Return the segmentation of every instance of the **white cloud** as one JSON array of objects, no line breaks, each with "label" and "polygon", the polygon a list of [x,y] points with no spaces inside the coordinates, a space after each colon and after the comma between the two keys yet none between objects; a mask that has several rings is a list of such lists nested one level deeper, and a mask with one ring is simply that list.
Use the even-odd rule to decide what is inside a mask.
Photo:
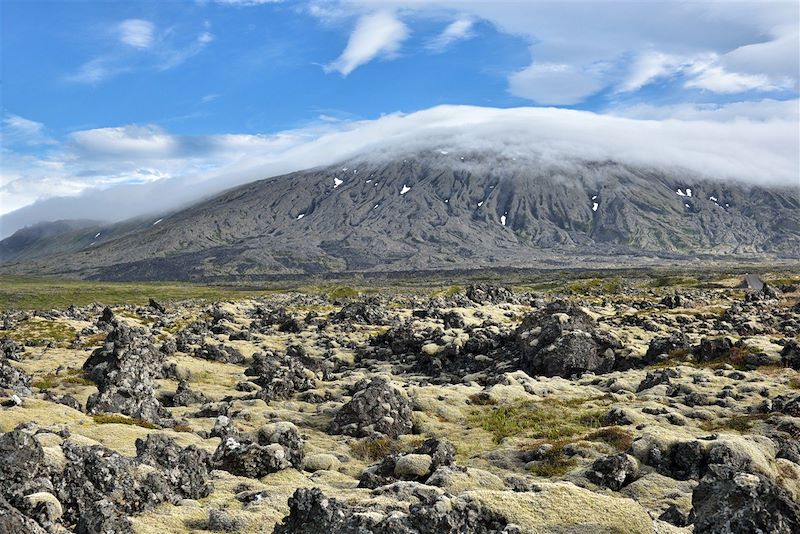
[{"label": "white cloud", "polygon": [[105,52],[83,63],[76,72],[65,77],[68,82],[95,85],[113,77],[130,71],[153,69],[164,71],[174,68],[201,52],[214,40],[215,36],[207,30],[210,25],[206,20],[203,26],[206,31],[202,31],[195,36],[178,33],[170,29],[158,32],[151,22],[138,19],[127,19],[116,26],[118,43],[105,45]]},{"label": "white cloud", "polygon": [[43,124],[14,114],[6,114],[2,120],[3,128],[0,134],[0,140],[3,146],[20,145],[27,145],[31,146],[54,143],[45,133],[45,129]]},{"label": "white cloud", "polygon": [[637,110],[646,120],[553,108],[524,108],[504,109],[463,106],[440,106],[409,114],[394,113],[374,120],[330,122],[271,135],[174,136],[155,126],[130,126],[75,132],[57,154],[40,159],[14,155],[5,159],[0,184],[3,212],[44,197],[67,194],[80,196],[43,201],[1,219],[4,234],[39,220],[83,217],[116,220],[155,211],[165,211],[245,182],[356,157],[390,157],[421,149],[443,149],[452,154],[473,150],[496,150],[515,157],[537,157],[563,161],[573,158],[617,161],[666,169],[678,167],[719,180],[739,180],[753,183],[796,185],[800,169],[797,148],[800,138],[796,100],[786,103],[765,100],[760,109],[748,102],[715,109],[672,109],[657,118],[655,110]]},{"label": "white cloud", "polygon": [[344,76],[349,75],[356,68],[378,57],[391,57],[396,54],[402,42],[407,38],[409,31],[405,24],[399,20],[393,12],[384,10],[361,16],[349,38],[346,48],[336,60],[325,66],[326,72],[337,71]]},{"label": "white cloud", "polygon": [[551,105],[566,105],[575,104],[580,102],[603,87],[603,83],[593,70],[577,68],[571,65],[562,63],[535,63],[509,76],[509,87],[512,94],[532,100],[540,104]]},{"label": "white cloud", "polygon": [[[521,38],[530,45],[531,60],[528,66],[509,74],[509,87],[512,94],[541,103],[568,105],[581,102],[603,90],[635,91],[658,79],[682,76],[692,80],[688,87],[723,93],[798,89],[800,51],[797,45],[800,22],[800,2],[658,2],[654,1],[624,2],[601,0],[590,2],[513,2],[499,1],[467,2],[455,0],[398,0],[390,3],[393,9],[402,9],[409,21],[427,17],[438,21],[445,12],[460,18],[486,21],[500,32]],[[342,10],[369,10],[388,3],[381,0],[341,0]],[[691,70],[696,61],[706,64],[704,70]],[[681,92],[680,82],[670,91]]]},{"label": "white cloud", "polygon": [[427,48],[433,51],[439,52],[444,50],[456,42],[467,39],[473,36],[473,32],[474,20],[468,17],[461,17],[451,23],[436,37],[427,43]]},{"label": "white cloud", "polygon": [[768,99],[757,101],[745,101],[722,104],[707,103],[703,104],[686,103],[663,106],[656,106],[648,104],[639,104],[614,108],[606,112],[618,116],[637,119],[663,120],[672,119],[691,121],[697,120],[730,122],[738,120],[759,121],[792,121],[800,123],[800,100],[795,99],[783,101]]},{"label": "white cloud", "polygon": [[706,67],[701,67],[697,76],[687,81],[684,86],[688,88],[696,88],[709,90],[718,93],[738,93],[755,90],[760,91],[773,91],[791,87],[791,82],[787,81],[775,83],[768,76],[761,74],[745,74],[726,71],[722,66],[715,65]]},{"label": "white cloud", "polygon": [[154,24],[148,21],[140,19],[128,19],[118,24],[119,40],[123,43],[138,49],[146,49],[152,47],[154,40]]}]

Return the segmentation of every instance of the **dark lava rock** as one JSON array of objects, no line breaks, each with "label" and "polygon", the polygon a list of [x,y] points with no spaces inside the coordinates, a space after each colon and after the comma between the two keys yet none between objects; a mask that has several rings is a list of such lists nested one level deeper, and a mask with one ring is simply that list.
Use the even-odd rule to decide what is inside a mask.
[{"label": "dark lava rock", "polygon": [[390,324],[391,319],[385,308],[378,297],[371,297],[364,300],[356,301],[347,303],[337,312],[331,314],[330,319],[331,323],[339,324],[343,323],[350,324],[358,324],[383,325]]},{"label": "dark lava rock", "polygon": [[241,528],[240,522],[233,518],[226,512],[223,510],[213,509],[209,511],[207,526],[207,530],[218,532],[238,532]]},{"label": "dark lava rock", "polygon": [[153,309],[162,314],[167,312],[164,306],[152,298],[149,298],[149,307]]},{"label": "dark lava rock", "polygon": [[398,473],[396,468],[398,460],[404,455],[391,455],[385,458],[380,462],[366,469],[359,479],[359,487],[374,488],[390,484],[398,480],[412,480],[424,483],[439,467],[448,467],[453,465],[455,460],[455,448],[449,441],[435,438],[429,438],[409,454],[422,456],[430,458],[430,463],[425,473],[408,474]]},{"label": "dark lava rock", "polygon": [[82,411],[83,409],[79,401],[72,396],[68,394],[60,395],[56,395],[49,391],[44,391],[44,398],[49,401],[64,405],[74,409],[78,411]]},{"label": "dark lava rock", "polygon": [[466,289],[466,294],[467,298],[476,303],[481,304],[489,304],[511,303],[515,304],[519,302],[511,289],[507,287],[497,286],[485,284],[471,284]]},{"label": "dark lava rock", "polygon": [[306,391],[315,387],[316,383],[313,373],[305,367],[298,357],[294,357],[287,355],[280,357],[271,352],[265,354],[257,353],[253,355],[253,363],[243,372],[247,376],[253,377],[252,381],[262,388],[256,395],[267,402],[278,399],[289,399],[294,393]]},{"label": "dark lava rock", "polygon": [[0,494],[0,533],[9,534],[47,534],[46,530],[39,526],[36,521],[24,515],[17,509],[13,506]]},{"label": "dark lava rock", "polygon": [[785,344],[780,354],[782,365],[800,371],[800,342],[796,339],[791,339]]},{"label": "dark lava rock", "polygon": [[42,478],[44,469],[42,465],[44,454],[41,444],[29,433],[21,429],[17,429],[0,435],[0,494],[10,501],[12,505],[19,506],[22,502],[22,498],[26,495],[40,491],[50,491],[50,486],[48,480]]},{"label": "dark lava rock", "polygon": [[442,316],[443,323],[445,328],[449,329],[458,328],[463,329],[465,326],[465,321],[463,316],[459,313],[453,310],[445,312]]},{"label": "dark lava rock", "polygon": [[651,372],[647,372],[646,376],[642,381],[637,388],[637,392],[641,392],[647,389],[649,389],[657,385],[666,384],[671,384],[671,378],[675,378],[680,376],[680,374],[677,370],[671,369],[662,370]]},{"label": "dark lava rock", "polygon": [[207,402],[207,398],[202,392],[191,390],[189,384],[186,380],[180,380],[175,393],[171,400],[173,406],[188,406],[194,404],[201,404]]},{"label": "dark lava rock", "polygon": [[613,455],[597,459],[586,474],[587,478],[596,484],[617,491],[634,480],[638,473],[638,463],[634,458],[624,453]]},{"label": "dark lava rock", "polygon": [[245,358],[239,350],[233,347],[204,343],[195,351],[194,356],[204,359],[217,362],[239,364],[243,363]]},{"label": "dark lava rock", "polygon": [[689,352],[690,344],[688,339],[684,332],[680,331],[676,331],[667,336],[661,336],[653,338],[650,343],[644,358],[644,364],[651,364],[668,358],[675,355],[679,351]]},{"label": "dark lava rock", "polygon": [[615,358],[614,349],[622,348],[620,342],[611,334],[598,329],[593,319],[578,307],[566,301],[557,301],[549,304],[544,308],[526,316],[516,331],[517,344],[520,351],[520,368],[530,375],[558,376],[567,377],[589,371],[596,373],[604,373],[613,369]]},{"label": "dark lava rock", "polygon": [[713,464],[693,492],[692,499],[694,515],[694,533],[699,534],[736,534],[743,533],[790,534],[800,532],[800,505],[788,490],[764,475],[744,472]]},{"label": "dark lava rock", "polygon": [[676,292],[670,295],[665,296],[660,303],[664,306],[669,309],[682,308],[687,308],[692,306],[692,300]]},{"label": "dark lava rock", "polygon": [[24,346],[9,338],[3,338],[0,342],[0,358],[4,357],[9,360],[19,361],[25,350]]},{"label": "dark lava rock", "polygon": [[101,499],[93,503],[84,511],[80,515],[75,532],[78,534],[134,534],[133,527],[128,518],[114,503],[106,499]]},{"label": "dark lava rock", "polygon": [[302,326],[298,320],[294,317],[283,307],[267,311],[259,305],[251,314],[256,318],[250,325],[250,329],[263,333],[269,333],[272,326],[277,326],[280,332],[298,333],[302,330]]},{"label": "dark lava rock", "polygon": [[236,475],[257,478],[291,467],[301,468],[304,455],[304,444],[295,426],[287,422],[266,424],[256,435],[248,434],[230,435],[224,438],[213,455],[212,462],[218,468]]},{"label": "dark lava rock", "polygon": [[154,395],[156,387],[155,378],[160,375],[163,362],[163,354],[152,343],[145,330],[115,323],[112,330],[107,337],[103,347],[96,349],[83,365],[90,377],[98,386],[98,392],[89,397],[86,408],[89,413],[99,413],[106,412],[119,413],[151,422],[158,423],[170,415]]},{"label": "dark lava rock", "polygon": [[734,345],[730,338],[702,338],[699,345],[693,347],[693,352],[696,358],[699,362],[707,362],[722,359],[729,356],[730,352]]},{"label": "dark lava rock", "polygon": [[0,358],[0,395],[6,396],[17,395],[20,397],[30,396],[32,393],[31,388],[31,377],[21,370],[10,364],[8,360]]},{"label": "dark lava rock", "polygon": [[208,453],[193,446],[182,448],[177,445],[173,439],[161,434],[149,434],[145,440],[137,439],[135,443],[137,454],[137,460],[141,463],[157,468],[156,473],[152,473],[147,477],[153,477],[153,485],[164,486],[161,482],[165,482],[169,486],[170,494],[165,496],[174,503],[181,499],[199,499],[208,496],[214,488],[209,476],[210,457]]},{"label": "dark lava rock", "polygon": [[[103,446],[82,447],[67,441],[61,446],[68,464],[54,479],[55,494],[64,508],[63,520],[66,525],[78,525],[77,532],[111,532],[115,528],[128,524],[126,515],[140,512],[162,501],[163,497],[148,492],[134,476],[136,463]],[[133,532],[129,528],[120,532]]]},{"label": "dark lava rock", "polygon": [[759,290],[748,293],[745,297],[745,302],[754,302],[774,300],[781,298],[783,294],[779,289],[770,285],[765,282]]},{"label": "dark lava rock", "polygon": [[299,488],[289,500],[290,512],[274,530],[274,534],[317,534],[323,532],[352,534],[521,534],[521,529],[509,523],[505,517],[485,509],[473,501],[445,496],[432,496],[417,504],[412,505],[406,514],[401,511],[379,515],[365,514],[369,509],[345,504],[325,495],[317,488]]},{"label": "dark lava rock", "polygon": [[351,400],[341,407],[334,419],[329,430],[331,434],[344,434],[357,437],[369,437],[377,434],[395,438],[401,435],[410,433],[412,428],[411,414],[412,412],[409,400],[386,379],[382,377],[378,377],[370,379],[363,379],[354,386],[354,393]]}]

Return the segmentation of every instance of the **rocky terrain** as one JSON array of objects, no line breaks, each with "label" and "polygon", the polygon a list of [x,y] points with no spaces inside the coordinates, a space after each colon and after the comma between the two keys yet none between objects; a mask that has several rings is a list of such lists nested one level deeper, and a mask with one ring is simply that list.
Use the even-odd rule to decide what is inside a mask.
[{"label": "rocky terrain", "polygon": [[800,190],[795,187],[765,187],[701,176],[683,170],[632,166],[612,161],[548,160],[536,155],[449,149],[407,153],[369,154],[333,165],[261,180],[228,191],[182,210],[113,224],[84,221],[45,223],[21,230],[0,243],[0,273],[65,275],[100,280],[197,280],[292,273],[440,270],[499,267],[597,267],[657,265],[670,261],[694,262],[698,256],[723,260],[800,258]]},{"label": "rocky terrain", "polygon": [[188,532],[363,533],[792,533],[800,530],[800,277],[773,279],[757,290],[740,287],[741,276],[721,276],[703,283],[674,279],[583,280],[537,288],[477,284],[429,290],[286,292],[219,301],[151,299],[149,305],[76,305],[61,309],[3,310],[0,341],[0,533],[179,533]]}]

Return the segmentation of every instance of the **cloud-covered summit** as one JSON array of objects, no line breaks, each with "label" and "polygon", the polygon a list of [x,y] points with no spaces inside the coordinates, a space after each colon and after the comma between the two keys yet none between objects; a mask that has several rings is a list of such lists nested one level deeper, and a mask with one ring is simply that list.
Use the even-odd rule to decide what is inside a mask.
[{"label": "cloud-covered summit", "polygon": [[[422,150],[468,151],[494,151],[513,157],[564,159],[610,160],[659,168],[680,168],[715,179],[767,184],[796,185],[800,169],[797,147],[800,140],[796,100],[790,105],[764,102],[769,112],[759,113],[741,104],[738,109],[697,110],[693,120],[689,110],[683,110],[684,119],[642,119],[555,108],[494,108],[467,106],[439,106],[410,114],[394,113],[372,120],[340,121],[267,135],[180,136],[153,126],[132,126],[75,132],[50,161],[20,162],[19,177],[2,183],[3,196],[22,198],[31,183],[38,183],[42,201],[3,217],[3,235],[42,219],[84,218],[117,220],[149,212],[165,211],[241,183],[355,157],[374,158],[398,157]],[[44,200],[53,181],[74,186],[73,198]],[[56,179],[52,169],[62,173]],[[32,167],[39,175],[29,174]]]}]

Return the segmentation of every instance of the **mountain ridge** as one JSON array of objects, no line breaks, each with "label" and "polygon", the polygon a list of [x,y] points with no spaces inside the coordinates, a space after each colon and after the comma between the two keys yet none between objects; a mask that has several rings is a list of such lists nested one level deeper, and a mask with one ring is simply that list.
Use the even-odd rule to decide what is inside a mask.
[{"label": "mountain ridge", "polygon": [[445,269],[449,268],[570,264],[575,259],[590,265],[593,258],[628,259],[691,258],[695,256],[800,258],[800,189],[710,180],[680,169],[657,169],[609,161],[552,160],[538,156],[517,158],[493,152],[430,150],[386,158],[370,154],[334,165],[286,174],[239,186],[171,214],[107,226],[110,240],[17,263],[6,261],[0,270],[114,279],[190,279],[224,275]]}]

